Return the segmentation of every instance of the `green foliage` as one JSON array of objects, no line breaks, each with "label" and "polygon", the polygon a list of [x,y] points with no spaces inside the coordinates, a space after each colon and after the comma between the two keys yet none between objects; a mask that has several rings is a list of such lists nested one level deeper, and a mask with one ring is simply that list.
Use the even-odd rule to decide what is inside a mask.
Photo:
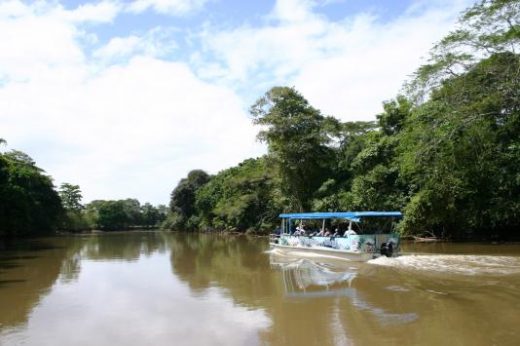
[{"label": "green foliage", "polygon": [[50,177],[44,174],[43,170],[36,166],[34,161],[25,153],[14,150],[0,155],[0,236],[31,235],[46,234],[51,232],[55,227],[62,212],[60,198],[55,190]]},{"label": "green foliage", "polygon": [[162,228],[177,230],[195,230],[212,229],[236,231],[244,231],[248,229],[259,231],[266,231],[271,229],[280,209],[279,201],[281,197],[278,182],[273,178],[275,174],[270,168],[266,158],[246,160],[235,167],[223,171],[211,178],[201,171],[191,171],[187,178],[181,180],[173,192],[171,202],[172,210],[163,224]]},{"label": "green foliage", "polygon": [[[412,232],[422,227],[438,232],[449,232],[453,237],[484,236],[492,228],[494,235],[508,235],[519,225],[520,197],[518,149],[520,128],[520,56],[510,53],[498,53],[482,61],[465,74],[445,81],[440,89],[434,91],[430,100],[417,109],[410,120],[401,142],[401,171],[404,177],[415,189],[411,202],[405,209],[406,217],[402,226],[405,231]],[[425,213],[430,217],[426,220],[417,213]]]},{"label": "green foliage", "polygon": [[92,228],[96,227],[105,230],[122,230],[132,228],[140,228],[157,227],[166,217],[166,207],[162,205],[155,207],[149,203],[145,203],[142,207],[137,199],[125,199],[123,200],[95,200],[85,206],[85,209],[81,212],[84,218]]},{"label": "green foliage", "polygon": [[197,228],[197,221],[191,217],[196,214],[195,203],[196,193],[201,187],[209,181],[210,177],[207,173],[201,170],[193,170],[189,172],[187,177],[182,179],[171,193],[170,207],[171,213],[163,225],[164,228],[180,230],[192,230]]},{"label": "green foliage", "polygon": [[94,228],[95,224],[95,220],[89,218],[87,214],[80,210],[78,211],[66,210],[63,216],[63,218],[59,228],[65,231],[76,232],[90,230]]},{"label": "green foliage", "polygon": [[75,185],[68,183],[62,183],[58,192],[65,212],[62,216],[62,220],[60,224],[60,229],[74,232],[92,229],[93,225],[91,221],[83,211],[83,205],[81,204],[82,194],[79,185]]},{"label": "green foliage", "polygon": [[155,207],[149,203],[145,203],[141,208],[141,224],[146,227],[152,227],[156,226],[163,221],[166,217],[167,212],[166,210],[166,206],[161,206]]},{"label": "green foliage", "polygon": [[252,229],[258,231],[271,230],[281,208],[281,196],[278,182],[274,179],[275,172],[269,168],[270,164],[266,158],[246,160],[237,166],[223,171],[213,177],[209,183],[204,186],[197,192],[196,205],[199,211],[201,226],[205,227],[234,230],[241,230]]},{"label": "green foliage", "polygon": [[459,21],[459,27],[444,38],[432,49],[429,63],[422,66],[415,72],[415,77],[408,85],[409,96],[416,100],[422,100],[430,91],[439,87],[445,80],[459,76],[470,70],[481,60],[499,53],[509,52],[516,53],[520,47],[520,3],[516,0],[480,0],[463,13]]},{"label": "green foliage", "polygon": [[384,113],[377,115],[378,123],[383,134],[388,136],[395,135],[400,132],[404,125],[406,120],[409,116],[412,109],[412,105],[406,97],[400,94],[395,100],[389,101],[383,103]]},{"label": "green foliage", "polygon": [[353,162],[360,152],[362,152],[366,147],[372,135],[377,128],[377,125],[373,122],[347,122],[342,124],[339,136],[339,147],[337,150],[337,165],[336,180],[350,184],[355,173],[354,172]]},{"label": "green foliage", "polygon": [[293,88],[281,87],[275,87],[269,91],[252,106],[250,111],[254,118],[255,124],[262,125],[265,129],[259,132],[258,138],[268,144],[270,158],[277,170],[282,182],[282,190],[289,199],[289,207],[298,210],[303,210],[308,208],[311,202],[313,193],[330,177],[335,163],[335,152],[330,146],[336,137],[340,127],[338,121],[331,117],[325,117],[316,109],[309,105],[306,99]]},{"label": "green foliage", "polygon": [[342,210],[400,210],[405,203],[406,185],[400,179],[398,165],[396,161],[397,155],[396,149],[400,139],[400,134],[412,110],[412,105],[405,97],[400,95],[394,100],[388,101],[383,104],[384,112],[378,115],[377,129],[373,125],[369,127],[357,137],[355,156],[351,155],[347,166],[351,177],[348,184],[344,185],[338,195],[338,207]]},{"label": "green foliage", "polygon": [[62,206],[69,211],[78,211],[83,208],[81,204],[82,196],[81,191],[79,185],[75,185],[68,183],[62,183],[59,190],[59,195],[62,202]]},{"label": "green foliage", "polygon": [[100,206],[98,210],[98,217],[97,222],[99,226],[103,229],[112,230],[118,230],[127,228],[130,224],[132,217],[131,213],[127,213],[126,207],[127,205],[124,200],[120,200],[116,201],[107,201]]}]

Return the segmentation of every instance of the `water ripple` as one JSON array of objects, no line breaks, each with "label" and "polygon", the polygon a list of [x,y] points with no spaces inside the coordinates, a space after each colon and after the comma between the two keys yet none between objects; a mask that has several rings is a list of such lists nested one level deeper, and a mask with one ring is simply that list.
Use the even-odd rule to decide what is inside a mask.
[{"label": "water ripple", "polygon": [[370,264],[414,270],[465,275],[479,275],[483,274],[500,275],[505,275],[520,274],[520,257],[508,256],[468,255],[404,255],[394,258],[380,257],[376,259],[369,261]]}]

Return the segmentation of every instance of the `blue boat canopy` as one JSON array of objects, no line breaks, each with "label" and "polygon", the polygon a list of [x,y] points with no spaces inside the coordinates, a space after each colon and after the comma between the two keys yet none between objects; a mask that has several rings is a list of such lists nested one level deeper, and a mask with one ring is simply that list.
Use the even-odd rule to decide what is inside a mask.
[{"label": "blue boat canopy", "polygon": [[360,222],[361,218],[374,217],[390,217],[401,218],[403,213],[396,211],[348,211],[346,212],[324,212],[302,213],[288,213],[280,214],[279,217],[283,219],[296,219],[300,220],[307,219],[344,219],[356,222]]}]

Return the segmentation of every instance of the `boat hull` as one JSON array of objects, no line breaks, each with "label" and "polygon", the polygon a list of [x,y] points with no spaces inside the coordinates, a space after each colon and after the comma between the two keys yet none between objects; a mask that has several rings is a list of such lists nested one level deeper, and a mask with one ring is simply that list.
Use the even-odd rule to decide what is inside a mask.
[{"label": "boat hull", "polygon": [[358,252],[354,252],[329,248],[323,247],[303,247],[291,246],[276,244],[271,244],[272,248],[283,252],[291,255],[306,256],[322,256],[331,257],[349,260],[354,261],[360,261],[364,262],[370,260],[379,256],[379,254],[368,253]]}]

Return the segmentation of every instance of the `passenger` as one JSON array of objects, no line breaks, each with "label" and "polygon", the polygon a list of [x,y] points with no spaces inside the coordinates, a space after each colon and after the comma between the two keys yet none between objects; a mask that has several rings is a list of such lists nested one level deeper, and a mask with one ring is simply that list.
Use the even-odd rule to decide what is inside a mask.
[{"label": "passenger", "polygon": [[318,232],[317,236],[324,236],[325,232],[324,228],[323,230],[322,228],[319,233]]},{"label": "passenger", "polygon": [[354,230],[350,229],[349,228],[346,232],[345,230],[344,237],[349,237],[351,235],[357,235],[357,234]]},{"label": "passenger", "polygon": [[327,236],[331,236],[331,233],[327,228],[324,234],[324,236],[329,237]]}]

